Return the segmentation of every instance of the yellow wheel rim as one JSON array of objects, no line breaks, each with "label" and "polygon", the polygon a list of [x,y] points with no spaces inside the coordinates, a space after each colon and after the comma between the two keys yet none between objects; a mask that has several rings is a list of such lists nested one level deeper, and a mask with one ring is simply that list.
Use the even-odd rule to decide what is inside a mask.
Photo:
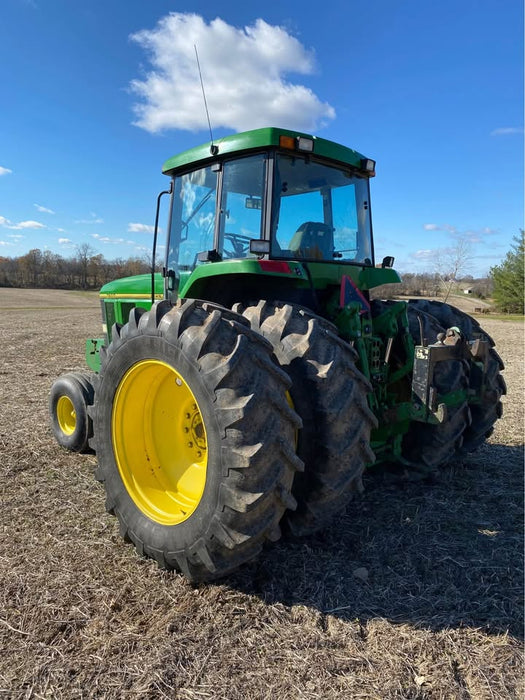
[{"label": "yellow wheel rim", "polygon": [[181,375],[166,363],[156,360],[143,360],[132,366],[126,373],[117,387],[112,412],[112,442],[117,465],[126,490],[139,509],[151,520],[164,525],[176,525],[190,517],[199,504],[205,487],[207,463],[207,444],[206,433],[199,406],[190,388]]},{"label": "yellow wheel rim", "polygon": [[75,430],[77,422],[76,419],[76,413],[72,400],[67,396],[64,395],[59,397],[56,408],[56,412],[58,424],[61,431],[68,436],[73,434]]}]

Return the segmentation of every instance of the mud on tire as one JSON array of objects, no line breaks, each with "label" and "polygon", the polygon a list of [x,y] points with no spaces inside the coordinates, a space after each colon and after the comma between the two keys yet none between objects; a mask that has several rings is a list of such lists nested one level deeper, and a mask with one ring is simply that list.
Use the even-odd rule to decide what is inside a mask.
[{"label": "mud on tire", "polygon": [[296,512],[286,512],[285,519],[287,525],[294,535],[307,535],[325,526],[350,500],[354,492],[362,489],[362,476],[366,462],[374,462],[374,455],[370,447],[370,431],[378,422],[368,406],[367,393],[372,390],[369,382],[355,367],[356,352],[338,336],[334,325],[305,308],[282,302],[261,301],[255,305],[244,307],[238,304],[234,308],[249,320],[252,328],[269,340],[280,365],[292,379],[290,394],[293,405],[303,421],[303,426],[297,436],[297,454],[305,464],[305,471],[295,475],[292,493],[298,503]]},{"label": "mud on tire", "polygon": [[122,535],[134,544],[139,553],[155,559],[162,568],[177,568],[191,580],[209,580],[226,574],[257,555],[266,541],[280,537],[279,522],[286,508],[296,506],[290,491],[295,472],[303,466],[294,451],[294,435],[301,421],[287,403],[286,393],[291,381],[272,359],[270,345],[247,327],[243,318],[216,305],[186,299],[173,306],[165,300],[154,305],[149,312],[133,308],[127,325],[113,327],[113,340],[102,356],[94,415],[96,449],[99,465],[96,477],[105,485],[107,510],[117,516]]},{"label": "mud on tire", "polygon": [[494,347],[495,343],[491,337],[473,317],[451,305],[443,302],[417,299],[409,301],[409,308],[416,309],[432,315],[445,329],[454,326],[458,326],[469,341],[478,338],[488,341],[490,346],[485,383],[485,389],[479,403],[470,404],[471,418],[471,424],[465,430],[464,434],[463,447],[464,451],[472,451],[482,444],[493,432],[495,423],[502,415],[503,410],[501,400],[501,396],[506,394],[506,385],[501,373],[504,368],[504,364]]}]

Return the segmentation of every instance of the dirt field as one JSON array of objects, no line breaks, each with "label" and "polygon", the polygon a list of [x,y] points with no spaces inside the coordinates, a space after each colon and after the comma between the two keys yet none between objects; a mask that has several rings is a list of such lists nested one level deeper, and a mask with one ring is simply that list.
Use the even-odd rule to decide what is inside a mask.
[{"label": "dirt field", "polygon": [[62,292],[23,292],[0,289],[0,490],[0,698],[78,698],[285,699],[290,698],[459,699],[522,699],[523,582],[523,324],[482,319],[506,364],[505,416],[486,446],[425,480],[413,480],[395,471],[377,470],[367,474],[365,493],[332,528],[303,542],[282,541],[268,548],[261,559],[220,584],[193,587],[177,574],[159,572],[154,563],[139,558],[120,538],[115,519],[105,513],[103,490],[93,477],[96,457],[67,454],[55,444],[48,427],[47,395],[52,381],[64,371],[83,368],[83,340],[101,333],[97,296]]}]

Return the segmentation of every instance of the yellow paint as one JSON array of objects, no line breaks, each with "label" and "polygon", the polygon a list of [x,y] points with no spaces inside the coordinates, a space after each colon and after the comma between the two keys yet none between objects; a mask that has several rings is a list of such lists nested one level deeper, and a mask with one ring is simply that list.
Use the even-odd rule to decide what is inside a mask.
[{"label": "yellow paint", "polygon": [[[99,296],[102,300],[106,298],[111,299],[115,298],[118,299],[139,299],[137,300],[146,299],[151,299],[151,294],[131,294],[113,293],[115,294],[107,293],[100,293]],[[159,300],[164,298],[162,294],[155,294],[154,298]]]},{"label": "yellow paint", "polygon": [[65,395],[59,397],[56,407],[57,420],[60,430],[66,435],[71,435],[74,433],[76,426],[76,412],[73,403],[69,397]]},{"label": "yellow paint", "polygon": [[151,520],[167,526],[179,524],[191,516],[199,504],[205,488],[207,467],[207,438],[199,406],[190,388],[184,379],[173,367],[161,361],[152,359],[138,362],[127,371],[120,382],[115,395],[112,414],[112,440],[115,459],[126,490],[139,509]]}]

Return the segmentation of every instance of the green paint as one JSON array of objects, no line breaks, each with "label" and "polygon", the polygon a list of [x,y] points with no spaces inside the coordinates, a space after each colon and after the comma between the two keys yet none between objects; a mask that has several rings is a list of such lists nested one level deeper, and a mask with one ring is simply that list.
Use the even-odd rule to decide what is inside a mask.
[{"label": "green paint", "polygon": [[87,364],[92,371],[98,373],[100,369],[100,349],[104,346],[105,342],[105,338],[99,338],[95,339],[86,339],[86,353],[85,355]]},{"label": "green paint", "polygon": [[165,162],[162,168],[164,174],[173,174],[197,163],[203,164],[215,161],[226,155],[239,154],[244,152],[278,147],[280,136],[288,136],[294,138],[302,137],[313,140],[314,146],[313,155],[326,158],[359,168],[364,156],[356,151],[330,141],[304,133],[275,128],[263,128],[228,136],[213,142],[218,149],[217,155],[211,155],[211,141],[202,145],[188,150],[174,156]]},{"label": "green paint", "polygon": [[[126,295],[135,295],[136,298],[141,298],[142,295],[146,295],[151,296],[151,274],[143,274],[135,276],[127,277],[111,281],[105,284],[100,291],[100,296],[115,295],[119,296]],[[155,294],[163,296],[163,279],[161,273],[155,273]]]}]

